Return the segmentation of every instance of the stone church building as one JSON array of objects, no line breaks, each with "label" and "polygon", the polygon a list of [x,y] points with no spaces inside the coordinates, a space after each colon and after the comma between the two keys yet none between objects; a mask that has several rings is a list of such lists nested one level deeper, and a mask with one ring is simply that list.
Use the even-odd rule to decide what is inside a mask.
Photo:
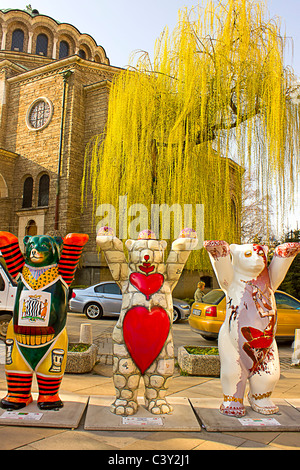
[{"label": "stone church building", "polygon": [[[102,132],[105,126],[110,82],[119,69],[111,66],[104,49],[88,34],[82,34],[73,25],[58,22],[28,7],[24,11],[12,9],[0,10],[0,215],[0,230],[10,231],[18,236],[21,248],[23,237],[28,234],[59,233],[63,236],[70,232],[88,232],[91,238],[89,249],[93,255],[88,263],[99,264],[95,246],[95,237],[91,232],[91,227],[82,227],[80,191],[85,147],[91,137]],[[92,280],[96,278],[92,272]]]},{"label": "stone church building", "polygon": [[[76,283],[90,285],[110,278],[109,272],[97,252],[95,240],[95,225],[92,220],[92,208],[82,216],[81,209],[81,186],[85,149],[91,138],[104,131],[106,120],[110,85],[113,78],[121,69],[111,66],[105,51],[89,34],[81,34],[75,26],[57,21],[28,6],[25,10],[11,9],[0,9],[0,230],[10,231],[18,236],[22,248],[24,235],[57,234],[63,236],[70,232],[84,232],[90,234],[90,240],[85,249],[83,260],[83,269],[78,269]],[[193,291],[199,279],[198,274],[192,284]]]}]

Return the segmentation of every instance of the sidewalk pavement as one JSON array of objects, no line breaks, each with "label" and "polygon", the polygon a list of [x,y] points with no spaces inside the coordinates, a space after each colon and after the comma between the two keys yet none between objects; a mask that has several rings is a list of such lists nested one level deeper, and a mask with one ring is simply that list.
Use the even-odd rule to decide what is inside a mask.
[{"label": "sidewalk pavement", "polygon": [[[300,432],[255,432],[251,431],[235,432],[208,432],[204,429],[198,432],[138,431],[88,431],[84,429],[85,413],[78,427],[74,430],[54,428],[48,428],[13,426],[0,426],[0,450],[106,450],[108,455],[134,455],[134,452],[146,450],[162,454],[168,451],[174,454],[179,451],[188,452],[194,450],[295,450],[300,448]],[[111,345],[109,336],[102,341],[98,341],[100,360],[91,373],[83,374],[65,374],[61,386],[60,393],[71,393],[89,396],[97,395],[101,396],[108,395],[114,397],[114,389],[112,377],[112,365],[106,362],[111,362]],[[188,376],[181,376],[177,370],[171,383],[168,394],[173,397],[201,398],[210,397],[220,398],[221,403],[222,392],[219,378]],[[273,398],[300,398],[300,370],[290,367],[290,358],[284,350],[281,359],[281,377],[273,394]],[[0,390],[6,390],[6,385],[4,365],[0,363]],[[139,396],[143,396],[143,384],[139,390]],[[33,383],[33,391],[37,391],[36,382]]]}]

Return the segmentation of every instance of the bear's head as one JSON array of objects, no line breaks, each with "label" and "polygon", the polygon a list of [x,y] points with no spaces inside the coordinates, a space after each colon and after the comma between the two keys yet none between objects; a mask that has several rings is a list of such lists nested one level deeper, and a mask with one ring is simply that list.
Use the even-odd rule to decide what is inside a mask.
[{"label": "bear's head", "polygon": [[269,247],[255,244],[246,244],[242,245],[230,244],[230,251],[232,258],[232,263],[236,271],[240,272],[242,274],[249,275],[253,277],[257,277],[265,268],[267,265],[267,258],[268,248]]},{"label": "bear's head", "polygon": [[157,272],[157,269],[160,264],[164,263],[164,251],[167,246],[167,242],[163,240],[157,240],[153,231],[145,230],[140,233],[137,240],[132,240],[130,239],[125,242],[128,252],[129,258],[129,265],[132,270],[134,264],[134,270],[146,274],[151,274]]},{"label": "bear's head", "polygon": [[25,236],[24,238],[25,254],[24,252],[25,258],[26,264],[27,264],[33,267],[43,267],[59,263],[58,262],[60,257],[60,249],[63,243],[63,239],[60,237],[52,237],[44,235],[40,236]]}]

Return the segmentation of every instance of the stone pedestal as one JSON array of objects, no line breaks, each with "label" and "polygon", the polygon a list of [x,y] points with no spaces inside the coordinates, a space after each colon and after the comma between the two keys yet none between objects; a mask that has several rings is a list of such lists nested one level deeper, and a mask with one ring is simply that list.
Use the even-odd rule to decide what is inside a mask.
[{"label": "stone pedestal", "polygon": [[92,325],[88,323],[83,323],[81,324],[80,333],[80,337],[79,342],[82,343],[91,344],[93,343],[92,332]]},{"label": "stone pedestal", "polygon": [[173,411],[169,414],[155,415],[148,411],[143,404],[144,400],[143,397],[138,397],[139,408],[136,414],[132,416],[124,416],[112,414],[110,410],[110,406],[114,398],[111,396],[90,396],[84,429],[89,430],[122,431],[197,431],[201,431],[201,427],[187,397],[177,397],[167,396],[168,402],[173,406]]}]

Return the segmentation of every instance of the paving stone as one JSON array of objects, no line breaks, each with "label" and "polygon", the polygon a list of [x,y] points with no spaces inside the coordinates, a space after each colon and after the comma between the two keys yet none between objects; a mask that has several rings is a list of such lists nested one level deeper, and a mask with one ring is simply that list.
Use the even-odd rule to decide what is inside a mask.
[{"label": "paving stone", "polygon": [[38,450],[112,450],[116,451],[117,447],[109,445],[101,440],[101,439],[84,432],[75,430],[73,431],[66,431],[58,435],[56,435],[31,443],[29,447],[25,446],[19,450],[33,449]]}]

